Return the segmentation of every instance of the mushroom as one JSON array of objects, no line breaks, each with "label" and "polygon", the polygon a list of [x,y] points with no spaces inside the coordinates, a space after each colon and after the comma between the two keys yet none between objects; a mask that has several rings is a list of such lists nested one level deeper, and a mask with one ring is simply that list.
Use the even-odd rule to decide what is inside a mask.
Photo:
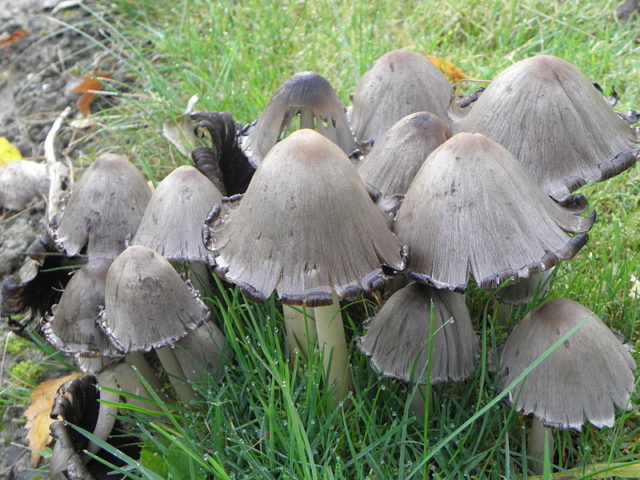
[{"label": "mushroom", "polygon": [[224,206],[230,206],[221,217],[221,208],[215,208],[207,222],[209,227],[205,234],[205,245],[213,252],[212,267],[223,279],[233,283],[249,297],[262,302],[276,289],[283,304],[323,307],[314,309],[318,340],[325,350],[325,365],[331,364],[327,384],[336,384],[336,397],[341,398],[348,390],[348,370],[346,346],[340,313],[339,298],[353,297],[381,286],[387,278],[380,264],[395,270],[403,270],[405,261],[400,244],[387,227],[382,213],[376,209],[354,167],[344,152],[332,142],[313,130],[305,129],[294,132],[277,144],[264,159],[243,197],[230,199]]},{"label": "mushroom", "polygon": [[[367,329],[366,334],[358,339],[358,346],[363,353],[371,357],[371,366],[384,376],[421,384],[429,383],[434,384],[451,381],[461,381],[472,377],[478,358],[478,338],[473,328],[463,295],[444,290],[438,290],[413,282],[393,294],[382,307],[375,317],[370,318],[365,325]],[[419,402],[413,402],[417,413],[420,417],[424,411],[424,406]],[[433,318],[431,314],[431,305],[433,305]],[[429,371],[431,378],[426,378]]]},{"label": "mushroom", "polygon": [[46,198],[49,190],[49,177],[47,173],[47,167],[46,163],[41,163],[25,160],[16,160],[0,166],[0,208],[19,211],[24,209],[36,198]]},{"label": "mushroom", "polygon": [[[107,336],[98,327],[97,323],[99,312],[105,301],[105,288],[107,273],[112,261],[105,259],[95,259],[76,272],[68,283],[58,304],[54,306],[52,315],[46,315],[42,330],[47,341],[57,349],[64,353],[78,356],[80,366],[82,370],[97,374],[123,355],[112,344]],[[147,381],[157,392],[161,392],[161,385],[154,372],[141,353],[130,353],[124,359],[131,364],[135,364]],[[131,371],[130,376],[135,376]]]},{"label": "mushroom", "polygon": [[115,258],[125,247],[125,239],[130,238],[136,231],[151,195],[150,190],[141,174],[125,157],[112,154],[103,154],[96,159],[76,185],[68,201],[58,225],[51,225],[52,236],[58,249],[69,256],[78,255],[86,244],[89,258]]},{"label": "mushroom", "polygon": [[[586,232],[593,224],[595,212],[587,217],[581,217],[558,205],[533,183],[520,163],[503,147],[481,134],[459,133],[432,152],[415,177],[396,216],[395,229],[399,239],[411,249],[411,255],[407,275],[414,280],[451,290],[463,291],[467,288],[471,274],[479,288],[495,288],[507,279],[527,278],[531,273],[548,270],[559,260],[572,258],[588,239]],[[571,238],[564,232],[580,233]]]},{"label": "mushroom", "polygon": [[429,112],[418,112],[404,117],[394,124],[390,129],[385,132],[358,166],[358,172],[365,183],[375,187],[383,195],[405,194],[410,184],[423,162],[432,151],[450,137],[448,127],[440,118]]},{"label": "mushroom", "polygon": [[410,51],[402,50],[395,50],[385,54],[376,61],[360,80],[353,96],[353,107],[351,111],[351,124],[356,140],[360,144],[371,141],[375,141],[397,121],[409,114],[422,111],[432,112],[441,119],[448,121],[446,111],[451,92],[451,85],[442,73],[424,56]]},{"label": "mushroom", "polygon": [[209,318],[210,312],[191,286],[184,282],[168,261],[152,250],[142,246],[130,246],[116,258],[107,273],[105,293],[105,307],[98,320],[98,324],[108,336],[119,353],[126,354],[155,350],[180,398],[186,401],[193,398],[193,390],[183,381],[185,375],[177,361],[171,346],[177,341],[202,324]]},{"label": "mushroom", "polygon": [[209,274],[206,268],[206,250],[202,242],[202,225],[213,205],[219,204],[222,196],[218,189],[201,173],[196,168],[189,166],[181,166],[174,170],[158,184],[145,211],[137,231],[131,243],[133,245],[143,245],[155,251],[171,261],[189,262],[195,278],[195,283],[204,294],[209,292]]},{"label": "mushroom", "polygon": [[475,132],[484,134],[504,146],[521,162],[537,184],[549,195],[560,201],[584,184],[605,180],[620,173],[635,163],[640,151],[639,139],[632,129],[611,107],[589,80],[571,64],[552,56],[540,55],[516,63],[504,71],[493,80],[468,113],[454,128],[455,132]]},{"label": "mushroom", "polygon": [[509,393],[509,399],[516,411],[534,415],[529,441],[528,454],[532,459],[530,466],[535,472],[541,472],[544,446],[545,427],[581,430],[586,420],[598,428],[614,426],[615,408],[628,408],[630,395],[634,385],[633,371],[635,363],[629,351],[595,314],[577,302],[567,299],[554,299],[540,306],[528,314],[513,331],[506,342],[501,356],[500,369],[504,384],[509,385],[528,367],[560,339],[573,329],[579,326],[578,330],[545,358],[536,368],[527,375],[521,386],[514,389]]},{"label": "mushroom", "polygon": [[294,116],[300,115],[300,128],[314,129],[321,133],[339,146],[345,153],[350,154],[356,147],[347,119],[344,106],[327,80],[316,72],[302,72],[296,74],[282,84],[274,94],[258,120],[241,131],[238,141],[250,162],[257,167],[270,149],[275,145],[281,135],[286,129]]}]

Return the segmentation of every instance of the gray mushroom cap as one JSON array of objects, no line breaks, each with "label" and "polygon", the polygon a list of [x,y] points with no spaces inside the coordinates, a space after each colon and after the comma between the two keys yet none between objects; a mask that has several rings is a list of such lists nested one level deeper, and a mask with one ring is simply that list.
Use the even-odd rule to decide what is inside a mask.
[{"label": "gray mushroom cap", "polygon": [[340,297],[351,297],[380,286],[386,278],[380,265],[385,265],[394,270],[402,270],[405,262],[400,244],[386,225],[383,214],[376,209],[354,167],[344,152],[327,139],[313,130],[305,129],[294,132],[272,149],[256,172],[244,196],[231,202],[233,207],[220,218],[219,211],[213,213],[205,240],[206,247],[214,251],[214,267],[217,274],[236,285],[253,299],[265,300],[276,288],[283,303],[316,306],[332,303],[332,289]]},{"label": "gray mushroom cap", "polygon": [[[480,288],[494,288],[507,279],[527,278],[532,272],[548,270],[559,260],[572,258],[588,239],[585,233],[593,224],[595,212],[588,217],[581,217],[555,203],[531,180],[520,163],[504,148],[481,134],[459,133],[437,148],[426,160],[413,181],[397,214],[394,228],[401,242],[408,245],[411,252],[407,275],[412,279],[441,288],[463,291],[467,288],[471,274]],[[570,238],[565,232],[581,234]]]},{"label": "gray mushroom cap", "polygon": [[486,135],[504,146],[522,163],[535,181],[544,191],[555,199],[562,200],[582,185],[607,179],[623,171],[635,163],[640,148],[630,126],[614,111],[601,94],[583,74],[570,64],[556,57],[540,55],[516,63],[497,76],[471,108],[470,112],[455,126],[454,131],[478,132]]},{"label": "gray mushroom cap", "polygon": [[346,116],[346,109],[327,80],[316,72],[302,72],[296,74],[281,85],[273,95],[265,109],[256,122],[240,134],[238,142],[250,162],[257,167],[295,116],[299,114],[301,118],[301,128],[314,128],[339,146],[345,153],[350,154],[356,147]]},{"label": "gray mushroom cap", "polygon": [[534,413],[547,427],[570,428],[579,431],[587,420],[599,428],[614,425],[614,408],[628,408],[629,397],[634,385],[633,370],[636,364],[628,350],[593,312],[576,302],[568,299],[556,299],[539,306],[524,318],[507,339],[502,355],[500,368],[504,384],[508,385],[564,335],[586,318],[585,323],[569,338],[538,365],[526,378],[521,385],[516,386],[509,394],[509,399],[516,410],[525,414]]},{"label": "gray mushroom cap", "polygon": [[353,96],[353,107],[351,113],[351,125],[358,143],[376,140],[397,121],[409,114],[422,111],[432,112],[443,120],[448,120],[446,112],[451,92],[451,85],[442,73],[424,56],[410,51],[402,50],[395,50],[382,55],[362,77]]},{"label": "gray mushroom cap", "polygon": [[53,310],[53,316],[49,316],[43,326],[43,332],[47,341],[60,351],[70,354],[78,354],[89,357],[108,356],[119,356],[107,336],[97,327],[97,320],[100,307],[104,305],[106,276],[112,261],[103,259],[95,259],[76,272],[68,283],[60,300]]},{"label": "gray mushroom cap", "polygon": [[222,196],[216,187],[202,174],[196,168],[189,166],[180,166],[159,183],[145,211],[135,236],[132,241],[132,245],[143,245],[159,253],[169,260],[184,261],[205,261],[206,251],[202,242],[202,225],[212,207],[220,203]]},{"label": "gray mushroom cap", "polygon": [[[459,381],[472,377],[478,358],[478,339],[473,328],[463,295],[443,290],[437,290],[414,282],[394,293],[383,306],[376,316],[366,321],[367,333],[358,339],[358,346],[363,353],[371,357],[371,363],[374,369],[386,376],[408,381],[426,382],[425,377],[429,355],[428,347],[430,331],[433,331],[431,358],[431,374],[430,383],[435,384],[448,381]],[[433,302],[435,314],[432,327],[430,327],[431,302]]]},{"label": "gray mushroom cap", "polygon": [[99,318],[98,322],[118,351],[122,353],[149,351],[151,349],[173,344],[206,321],[210,315],[210,311],[198,296],[195,290],[185,283],[167,260],[152,250],[142,246],[130,246],[114,260],[107,274],[105,294],[105,307]]},{"label": "gray mushroom cap", "polygon": [[385,132],[358,166],[358,172],[365,183],[369,184],[377,189],[384,195],[405,194],[410,184],[423,162],[432,151],[449,138],[449,129],[445,122],[430,112],[418,112],[404,117],[394,124],[390,129]]},{"label": "gray mushroom cap", "polygon": [[94,161],[74,188],[58,225],[52,227],[52,235],[58,248],[69,256],[77,255],[86,244],[89,258],[114,258],[125,248],[125,239],[133,236],[137,229],[146,206],[151,196],[151,192],[142,175],[125,157],[112,154],[103,154]]}]

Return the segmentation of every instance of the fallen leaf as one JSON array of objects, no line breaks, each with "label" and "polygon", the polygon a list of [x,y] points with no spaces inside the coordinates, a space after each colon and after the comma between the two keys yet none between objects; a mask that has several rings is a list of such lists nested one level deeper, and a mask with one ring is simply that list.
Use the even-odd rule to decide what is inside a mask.
[{"label": "fallen leaf", "polygon": [[67,376],[45,381],[35,387],[31,393],[31,403],[24,413],[27,420],[25,427],[28,431],[27,436],[29,447],[32,451],[31,456],[31,463],[34,468],[39,462],[41,456],[39,452],[53,440],[50,434],[49,426],[53,421],[49,415],[59,387],[66,382],[81,375],[79,372]]},{"label": "fallen leaf", "polygon": [[193,95],[188,102],[185,110],[180,116],[168,121],[163,124],[163,136],[173,144],[180,152],[184,156],[189,157],[190,153],[196,146],[197,138],[193,131],[193,123],[190,118],[190,116],[198,99],[198,95]]},{"label": "fallen leaf", "polygon": [[469,78],[470,77],[454,64],[446,60],[436,57],[430,56],[425,57],[430,61],[442,72],[449,77],[450,80],[455,83],[463,79]]},{"label": "fallen leaf", "polygon": [[[557,472],[551,475],[551,478],[557,480],[564,480],[586,478],[594,479],[605,478],[640,478],[640,461],[632,461],[625,463],[604,463],[588,465]],[[529,476],[529,480],[543,480],[543,475],[537,476]]]},{"label": "fallen leaf", "polygon": [[96,94],[91,92],[98,90],[102,87],[102,83],[99,79],[108,79],[112,75],[105,73],[96,74],[92,75],[83,75],[82,80],[72,91],[74,93],[82,93],[76,104],[83,117],[90,116],[90,105]]},{"label": "fallen leaf", "polygon": [[631,275],[630,280],[632,282],[632,286],[629,293],[629,297],[633,298],[634,299],[640,299],[640,279],[638,279],[635,275]]},{"label": "fallen leaf", "polygon": [[0,47],[7,47],[12,44],[18,40],[28,32],[20,29],[14,31],[10,33],[6,33],[0,34]]},{"label": "fallen leaf", "polygon": [[22,159],[22,156],[20,152],[8,139],[4,137],[0,137],[0,165],[8,163],[12,161]]}]

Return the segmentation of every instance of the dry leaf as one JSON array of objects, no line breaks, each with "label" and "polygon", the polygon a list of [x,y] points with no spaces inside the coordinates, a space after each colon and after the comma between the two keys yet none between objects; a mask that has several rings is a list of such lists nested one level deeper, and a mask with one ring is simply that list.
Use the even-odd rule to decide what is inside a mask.
[{"label": "dry leaf", "polygon": [[8,139],[4,137],[0,137],[0,165],[8,163],[12,161],[22,159],[22,156],[20,152]]},{"label": "dry leaf", "polygon": [[174,119],[166,121],[163,125],[163,136],[173,144],[180,152],[184,156],[188,157],[197,144],[197,138],[193,131],[193,123],[190,116],[198,99],[198,95],[193,95],[188,102],[186,108],[182,114]]},{"label": "dry leaf", "polygon": [[[624,463],[604,463],[587,465],[557,472],[552,474],[550,478],[560,480],[564,480],[588,478],[592,479],[609,478],[640,478],[640,464],[637,460]],[[538,476],[529,476],[529,480],[543,480],[543,474]]]},{"label": "dry leaf", "polygon": [[6,33],[0,34],[0,47],[7,47],[15,42],[27,33],[26,31],[20,29],[10,33]]},{"label": "dry leaf", "polygon": [[101,79],[108,79],[112,75],[105,73],[96,74],[93,76],[87,75],[83,75],[81,83],[72,90],[73,93],[82,93],[76,104],[81,113],[81,115],[85,117],[90,115],[90,105],[95,95],[92,91],[95,91],[100,89],[102,85]]},{"label": "dry leaf", "polygon": [[31,458],[32,467],[36,467],[40,459],[40,451],[51,442],[52,438],[50,435],[49,425],[53,422],[49,415],[59,387],[66,382],[81,375],[79,372],[67,376],[45,381],[38,385],[31,393],[31,403],[24,413],[27,420],[25,427],[28,431],[27,436],[29,443],[29,447],[32,451]]},{"label": "dry leaf", "polygon": [[470,77],[454,64],[446,60],[436,57],[430,56],[425,57],[430,61],[454,83],[463,79],[469,78]]}]

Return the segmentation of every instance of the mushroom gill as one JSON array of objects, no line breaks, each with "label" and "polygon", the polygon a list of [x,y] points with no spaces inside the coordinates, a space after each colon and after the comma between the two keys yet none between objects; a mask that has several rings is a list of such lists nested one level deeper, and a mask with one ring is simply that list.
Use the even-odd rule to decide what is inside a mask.
[{"label": "mushroom gill", "polygon": [[[400,240],[409,246],[411,252],[408,275],[412,279],[441,288],[462,291],[466,289],[471,275],[481,288],[495,288],[507,279],[527,278],[532,272],[548,270],[559,260],[572,258],[587,240],[586,232],[593,224],[595,212],[587,217],[581,217],[555,203],[532,181],[520,163],[503,147],[481,134],[459,133],[435,150],[422,165],[408,191],[396,217],[395,230]],[[580,233],[572,238],[564,232]]]},{"label": "mushroom gill", "polygon": [[584,75],[572,65],[554,56],[540,55],[519,62],[506,69],[493,80],[468,113],[454,128],[455,132],[475,132],[484,134],[504,146],[523,164],[536,183],[549,195],[560,201],[584,184],[605,180],[622,172],[636,162],[640,149],[632,129],[611,107],[602,95]]}]

